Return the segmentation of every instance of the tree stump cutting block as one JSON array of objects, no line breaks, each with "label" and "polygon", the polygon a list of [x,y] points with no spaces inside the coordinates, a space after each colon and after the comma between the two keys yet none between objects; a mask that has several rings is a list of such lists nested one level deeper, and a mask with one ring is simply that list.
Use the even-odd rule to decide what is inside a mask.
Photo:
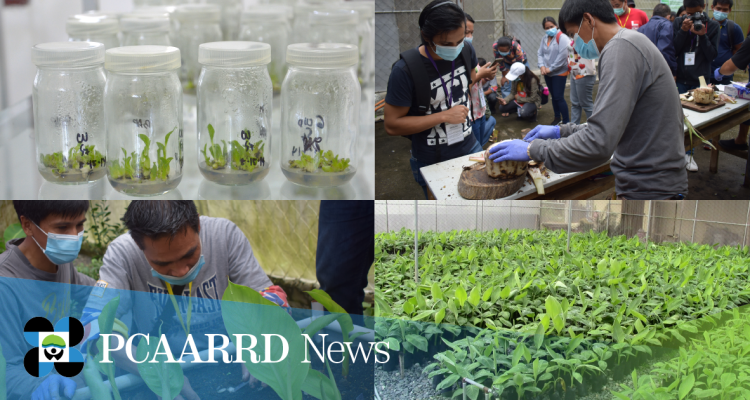
[{"label": "tree stump cutting block", "polygon": [[514,179],[505,180],[495,179],[490,177],[485,170],[482,164],[477,163],[462,172],[458,185],[458,189],[459,193],[463,198],[473,200],[487,200],[501,198],[509,196],[518,191],[523,185],[526,179],[526,174],[522,175]]}]

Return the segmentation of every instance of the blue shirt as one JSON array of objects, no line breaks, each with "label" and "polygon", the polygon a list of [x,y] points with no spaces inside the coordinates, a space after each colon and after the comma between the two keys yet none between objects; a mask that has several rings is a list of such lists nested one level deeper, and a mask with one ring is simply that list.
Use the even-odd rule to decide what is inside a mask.
[{"label": "blue shirt", "polygon": [[[727,24],[729,20],[727,19],[719,23],[720,25],[720,34],[718,50],[718,56],[713,60],[712,69],[719,68],[729,59],[732,57],[733,53],[731,47],[730,49]],[[732,31],[734,46],[742,44],[745,39],[743,32],[740,26],[735,21]]]}]

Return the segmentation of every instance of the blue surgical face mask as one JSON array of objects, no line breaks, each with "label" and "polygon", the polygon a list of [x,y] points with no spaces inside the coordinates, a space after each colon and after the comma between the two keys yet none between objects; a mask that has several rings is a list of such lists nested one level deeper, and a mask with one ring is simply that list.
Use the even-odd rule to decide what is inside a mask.
[{"label": "blue surgical face mask", "polygon": [[504,57],[504,56],[508,56],[510,53],[510,51],[506,52],[499,52],[500,55]]},{"label": "blue surgical face mask", "polygon": [[616,15],[620,16],[625,13],[624,8],[614,8],[614,11]]},{"label": "blue surgical face mask", "polygon": [[[575,50],[580,56],[581,58],[595,60],[599,58],[599,51],[593,38],[594,30],[592,26],[592,36],[591,40],[586,44],[577,32],[575,35],[575,42],[574,46]],[[580,26],[579,24],[579,32],[582,25],[583,19]]]},{"label": "blue surgical face mask", "polygon": [[713,11],[713,17],[718,21],[724,21],[728,16],[728,14],[720,11]]},{"label": "blue surgical face mask", "polygon": [[440,46],[435,44],[435,53],[440,57],[445,60],[450,61],[454,61],[458,56],[461,52],[464,46],[463,40],[459,45],[454,47],[448,46]]},{"label": "blue surgical face mask", "polygon": [[469,36],[465,37],[464,41],[470,43],[472,43],[473,39],[473,37],[467,37]]},{"label": "blue surgical face mask", "polygon": [[556,32],[557,34],[557,30],[556,26],[545,31],[548,36],[551,37],[555,36]]},{"label": "blue surgical face mask", "polygon": [[201,254],[200,258],[197,264],[190,269],[187,274],[181,277],[178,277],[162,275],[152,268],[151,272],[152,276],[158,277],[160,279],[174,286],[186,285],[187,284],[195,279],[205,263],[203,254]]},{"label": "blue surgical face mask", "polygon": [[60,265],[72,262],[78,257],[83,239],[83,230],[77,235],[69,235],[50,233],[44,232],[35,222],[35,226],[47,236],[46,248],[42,249],[38,242],[32,237],[35,242],[51,262],[57,265]]}]

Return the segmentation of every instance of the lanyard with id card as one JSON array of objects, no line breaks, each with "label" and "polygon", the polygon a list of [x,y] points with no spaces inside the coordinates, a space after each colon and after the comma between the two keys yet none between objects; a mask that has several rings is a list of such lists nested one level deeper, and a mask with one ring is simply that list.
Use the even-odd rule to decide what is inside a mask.
[{"label": "lanyard with id card", "polygon": [[685,60],[684,65],[687,66],[691,66],[695,65],[695,59],[696,53],[694,52],[688,52],[690,53],[685,53]]},{"label": "lanyard with id card", "polygon": [[[445,123],[445,129],[447,136],[447,141],[448,145],[458,143],[464,140],[463,129],[462,124],[451,124]],[[446,98],[449,108],[452,108],[452,90],[449,91],[437,66],[429,51],[426,48],[425,52],[436,70],[440,79]],[[451,61],[451,74],[450,85],[453,85],[453,81],[455,76],[455,61]]]}]

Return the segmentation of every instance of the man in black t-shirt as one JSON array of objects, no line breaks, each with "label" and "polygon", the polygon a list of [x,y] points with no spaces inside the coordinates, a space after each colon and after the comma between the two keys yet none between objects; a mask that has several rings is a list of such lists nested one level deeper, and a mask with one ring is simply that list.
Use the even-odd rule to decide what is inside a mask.
[{"label": "man in black t-shirt", "polygon": [[[737,53],[736,53],[719,68],[714,71],[714,79],[721,80],[725,76],[733,75],[735,71],[746,69],[750,63],[750,36],[748,36]],[[734,139],[720,140],[719,143],[723,148],[734,150],[748,150],[747,137],[750,130],[750,120],[743,122],[740,126],[738,136]]]}]

